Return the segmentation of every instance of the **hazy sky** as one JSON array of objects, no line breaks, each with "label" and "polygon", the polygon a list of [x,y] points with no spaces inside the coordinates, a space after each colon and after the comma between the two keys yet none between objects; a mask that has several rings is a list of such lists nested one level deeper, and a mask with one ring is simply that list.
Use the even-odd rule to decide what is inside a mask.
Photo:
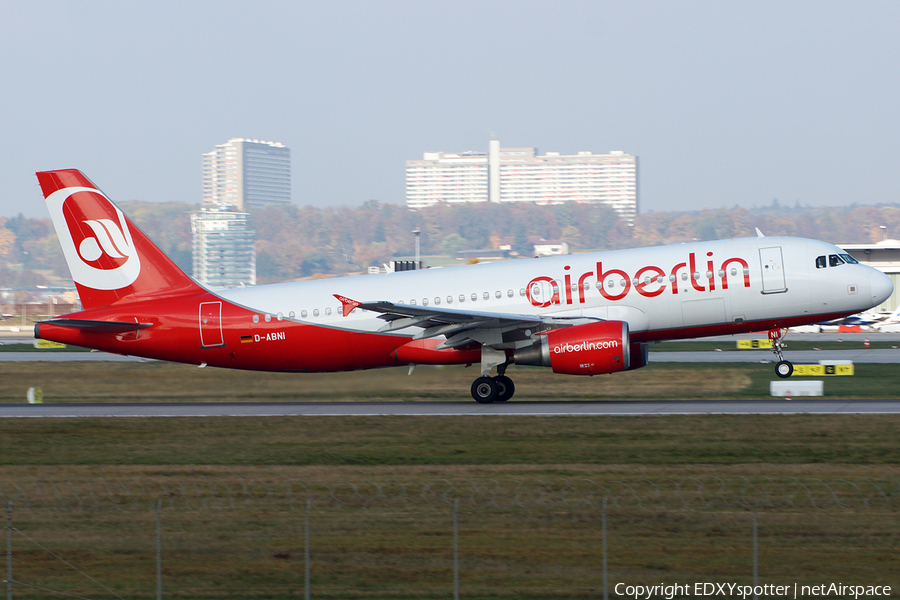
[{"label": "hazy sky", "polygon": [[59,2],[0,0],[0,215],[47,216],[34,171],[79,167],[115,200],[201,201],[201,154],[233,137],[280,141],[292,149],[294,203],[324,206],[355,205],[370,199],[403,204],[405,161],[428,151],[486,150],[492,136],[504,146],[535,146],[541,153],[620,150],[640,156],[640,199],[643,211],[768,204],[776,197],[784,205],[900,202],[900,2],[793,1],[563,2],[532,1],[368,2],[107,1]]}]

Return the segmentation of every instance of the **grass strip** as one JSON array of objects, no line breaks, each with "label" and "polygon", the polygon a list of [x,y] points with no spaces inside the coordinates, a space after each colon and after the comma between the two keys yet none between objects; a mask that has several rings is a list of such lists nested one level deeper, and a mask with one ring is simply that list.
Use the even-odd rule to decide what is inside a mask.
[{"label": "grass strip", "polygon": [[[409,377],[405,368],[339,373],[296,374],[259,372],[207,368],[157,361],[121,363],[65,362],[0,362],[0,403],[25,403],[28,387],[41,387],[46,403],[111,402],[238,402],[425,401],[470,401],[469,388],[477,373],[476,368],[452,367],[420,367]],[[517,385],[515,401],[596,400],[769,399],[769,382],[775,379],[771,366],[752,363],[652,363],[643,369],[593,377],[576,377],[556,374],[540,367],[515,367],[508,372]],[[854,376],[826,377],[825,396],[829,398],[862,399],[896,398],[900,389],[900,368],[891,364],[856,364]]]}]

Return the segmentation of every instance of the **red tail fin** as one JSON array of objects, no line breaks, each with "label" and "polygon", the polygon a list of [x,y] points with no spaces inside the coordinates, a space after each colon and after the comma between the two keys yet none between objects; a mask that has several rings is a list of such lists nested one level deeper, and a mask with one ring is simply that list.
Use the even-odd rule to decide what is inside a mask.
[{"label": "red tail fin", "polygon": [[152,293],[172,293],[200,287],[182,271],[109,200],[93,183],[79,171],[73,169],[37,173],[64,255],[85,309],[108,305],[133,295]]}]

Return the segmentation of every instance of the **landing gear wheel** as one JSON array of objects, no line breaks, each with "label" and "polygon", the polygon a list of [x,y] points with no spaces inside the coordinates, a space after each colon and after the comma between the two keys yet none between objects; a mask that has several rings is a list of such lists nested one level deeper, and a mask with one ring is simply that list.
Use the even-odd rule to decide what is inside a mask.
[{"label": "landing gear wheel", "polygon": [[782,360],[777,363],[775,367],[776,375],[781,378],[787,378],[791,376],[793,372],[793,366],[790,362]]},{"label": "landing gear wheel", "polygon": [[495,382],[499,387],[500,389],[495,401],[500,402],[504,402],[510,399],[515,392],[515,386],[511,378],[504,375],[499,375],[493,378]]},{"label": "landing gear wheel", "polygon": [[476,379],[473,383],[471,389],[472,396],[478,403],[485,404],[493,403],[498,397],[501,391],[501,386],[489,377],[482,376]]}]

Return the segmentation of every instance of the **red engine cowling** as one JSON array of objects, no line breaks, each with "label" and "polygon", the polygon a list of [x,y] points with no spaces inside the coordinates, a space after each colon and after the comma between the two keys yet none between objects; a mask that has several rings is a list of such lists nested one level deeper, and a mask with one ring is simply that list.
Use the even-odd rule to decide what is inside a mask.
[{"label": "red engine cowling", "polygon": [[627,323],[622,321],[603,321],[551,330],[532,346],[516,350],[513,357],[515,363],[551,367],[554,372],[575,375],[592,375],[616,372],[633,368],[630,353],[631,347]]}]

